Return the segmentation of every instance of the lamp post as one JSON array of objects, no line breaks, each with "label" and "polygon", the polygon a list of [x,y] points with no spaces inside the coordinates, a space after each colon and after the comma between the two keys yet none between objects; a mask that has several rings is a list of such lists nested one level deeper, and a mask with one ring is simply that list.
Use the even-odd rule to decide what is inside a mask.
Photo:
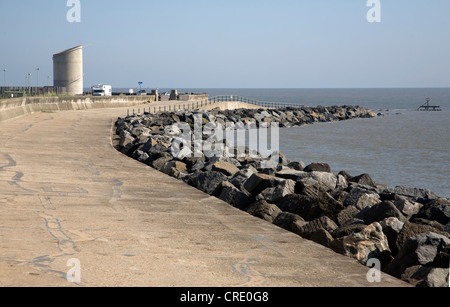
[{"label": "lamp post", "polygon": [[30,89],[31,85],[31,79],[30,81],[31,77],[31,73],[28,73],[27,76],[28,76],[27,81],[28,79],[28,86],[27,84],[28,88],[28,91],[31,96],[31,87]]},{"label": "lamp post", "polygon": [[6,74],[7,70],[5,69],[3,69],[4,75],[4,87],[6,87]]},{"label": "lamp post", "polygon": [[38,68],[36,69],[37,73],[37,87],[39,87],[39,74],[40,68]]}]

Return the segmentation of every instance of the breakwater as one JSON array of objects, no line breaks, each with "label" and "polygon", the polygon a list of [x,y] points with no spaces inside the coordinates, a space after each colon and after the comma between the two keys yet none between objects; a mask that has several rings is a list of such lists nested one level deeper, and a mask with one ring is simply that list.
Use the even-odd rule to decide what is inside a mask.
[{"label": "breakwater", "polygon": [[[333,172],[327,163],[321,162],[305,165],[300,161],[289,161],[280,153],[262,154],[248,147],[240,148],[221,139],[213,131],[222,126],[236,134],[239,129],[263,129],[275,123],[282,128],[320,122],[346,120],[357,118],[369,118],[377,116],[366,109],[351,106],[333,107],[270,109],[240,110],[181,111],[127,116],[116,121],[116,132],[119,139],[117,149],[135,159],[221,199],[233,206],[340,253],[354,258],[363,265],[376,264],[385,272],[415,285],[432,287],[448,285],[448,271],[450,240],[450,201],[427,190],[405,187],[390,187],[373,181],[369,174],[351,175],[345,171]],[[187,135],[191,142],[183,142]],[[197,151],[198,147],[210,151]]]}]

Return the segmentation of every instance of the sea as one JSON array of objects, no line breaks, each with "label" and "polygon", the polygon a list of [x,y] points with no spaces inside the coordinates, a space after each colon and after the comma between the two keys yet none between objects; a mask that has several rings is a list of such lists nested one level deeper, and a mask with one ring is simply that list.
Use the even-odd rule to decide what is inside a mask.
[{"label": "sea", "polygon": [[[343,169],[353,176],[366,173],[376,182],[390,187],[403,186],[414,188],[429,189],[439,196],[450,198],[450,88],[359,89],[200,89],[178,89],[178,93],[187,92],[206,92],[211,97],[221,95],[236,95],[263,101],[289,103],[314,107],[318,106],[351,105],[367,108],[382,116],[371,119],[358,119],[339,122],[319,123],[297,127],[280,129],[280,151],[291,161],[302,161],[307,165],[313,162],[327,162],[331,167],[332,171],[337,173]],[[430,105],[439,105],[443,111],[417,111],[419,107],[425,103],[427,98],[431,98]],[[159,92],[170,91],[159,88]]]}]

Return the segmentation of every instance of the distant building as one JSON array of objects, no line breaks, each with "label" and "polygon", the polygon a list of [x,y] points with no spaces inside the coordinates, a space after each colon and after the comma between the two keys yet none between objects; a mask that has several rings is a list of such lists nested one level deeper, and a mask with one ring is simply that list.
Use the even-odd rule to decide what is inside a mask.
[{"label": "distant building", "polygon": [[68,93],[75,95],[83,95],[83,46],[78,46],[53,55],[54,81],[54,87],[65,87]]}]

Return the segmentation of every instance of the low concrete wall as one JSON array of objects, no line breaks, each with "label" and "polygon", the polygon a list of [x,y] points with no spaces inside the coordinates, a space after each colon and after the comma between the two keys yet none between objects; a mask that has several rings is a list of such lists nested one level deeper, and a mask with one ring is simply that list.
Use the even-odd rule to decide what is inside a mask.
[{"label": "low concrete wall", "polygon": [[209,110],[217,108],[221,110],[248,109],[264,109],[266,108],[255,105],[236,101],[219,102],[215,102],[206,104],[205,105],[206,101],[189,101],[185,102],[181,101],[163,101],[149,105],[142,111],[147,112],[147,108],[149,113],[167,112],[172,112],[178,110],[195,110],[200,109],[205,110]]},{"label": "low concrete wall", "polygon": [[179,94],[178,97],[179,97],[178,100],[181,101],[190,101],[207,100],[209,97],[209,95],[205,94],[204,95],[194,94]]},{"label": "low concrete wall", "polygon": [[52,112],[68,110],[82,110],[104,108],[111,108],[133,106],[153,102],[155,97],[143,96],[124,96],[102,97],[82,96],[78,97],[74,96],[75,97],[31,97],[7,99],[0,100],[0,122],[29,114],[32,114],[38,112]]},{"label": "low concrete wall", "polygon": [[251,104],[241,102],[237,101],[231,101],[229,102],[219,102],[214,104],[213,107],[214,108],[220,108],[221,111],[225,110],[244,109],[266,109],[266,108],[259,106]]}]

